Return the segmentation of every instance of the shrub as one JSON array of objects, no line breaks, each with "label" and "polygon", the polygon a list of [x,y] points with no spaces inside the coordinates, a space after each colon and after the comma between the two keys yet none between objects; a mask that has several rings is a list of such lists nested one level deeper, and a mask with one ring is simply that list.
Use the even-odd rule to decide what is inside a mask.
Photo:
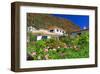
[{"label": "shrub", "polygon": [[48,39],[46,42],[46,46],[52,49],[52,48],[56,48],[61,47],[59,48],[64,48],[65,45],[66,44],[57,39],[55,39],[51,38],[53,39]]},{"label": "shrub", "polygon": [[46,47],[46,42],[42,40],[38,40],[38,42],[37,40],[35,44],[36,48],[42,48],[42,49]]},{"label": "shrub", "polygon": [[72,39],[70,37],[64,36],[62,36],[58,39],[60,39],[60,41],[64,43],[69,47],[72,45]]},{"label": "shrub", "polygon": [[79,44],[82,45],[88,45],[89,43],[89,34],[90,33],[86,32],[80,36],[79,39]]}]

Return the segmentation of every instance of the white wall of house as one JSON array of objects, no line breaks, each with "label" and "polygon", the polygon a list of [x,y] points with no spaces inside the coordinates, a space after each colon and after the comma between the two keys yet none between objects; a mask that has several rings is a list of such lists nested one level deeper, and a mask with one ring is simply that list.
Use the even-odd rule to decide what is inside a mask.
[{"label": "white wall of house", "polygon": [[42,36],[37,36],[37,40],[41,40],[42,38]]},{"label": "white wall of house", "polygon": [[[60,35],[62,35],[66,32],[64,30],[58,29],[54,29],[54,33],[56,33]],[[63,34],[63,32],[64,32],[64,33]]]}]

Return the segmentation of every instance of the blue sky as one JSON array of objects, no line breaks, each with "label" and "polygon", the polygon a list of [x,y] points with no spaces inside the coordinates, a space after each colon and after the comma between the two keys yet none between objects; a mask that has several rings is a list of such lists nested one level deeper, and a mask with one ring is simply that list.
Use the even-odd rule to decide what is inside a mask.
[{"label": "blue sky", "polygon": [[89,28],[89,16],[85,15],[72,15],[60,14],[52,14],[53,16],[63,18],[68,20],[72,22],[76,25],[78,25],[81,29],[85,28]]}]

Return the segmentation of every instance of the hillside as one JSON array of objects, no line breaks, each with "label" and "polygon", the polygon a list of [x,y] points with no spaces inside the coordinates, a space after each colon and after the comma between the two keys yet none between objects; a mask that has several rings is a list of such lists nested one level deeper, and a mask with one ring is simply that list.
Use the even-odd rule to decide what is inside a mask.
[{"label": "hillside", "polygon": [[71,22],[68,20],[61,18],[53,16],[49,14],[43,14],[31,13],[27,13],[27,26],[31,26],[29,25],[33,26],[38,29],[43,28],[43,29],[47,29],[51,26],[55,26],[59,27],[63,29],[68,33],[75,32],[76,31],[80,31],[80,27],[75,25],[75,24]]}]

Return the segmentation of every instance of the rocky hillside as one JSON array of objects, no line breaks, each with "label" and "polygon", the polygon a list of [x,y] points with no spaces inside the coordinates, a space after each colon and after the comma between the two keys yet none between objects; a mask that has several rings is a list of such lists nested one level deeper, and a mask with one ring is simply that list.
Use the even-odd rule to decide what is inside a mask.
[{"label": "rocky hillside", "polygon": [[80,31],[80,27],[75,25],[75,24],[71,22],[68,20],[62,18],[56,17],[52,15],[48,14],[43,14],[31,13],[27,13],[27,26],[31,26],[29,25],[33,26],[38,29],[43,28],[43,29],[47,29],[51,26],[55,26],[59,27],[63,29],[68,33],[75,32],[76,31]]}]

